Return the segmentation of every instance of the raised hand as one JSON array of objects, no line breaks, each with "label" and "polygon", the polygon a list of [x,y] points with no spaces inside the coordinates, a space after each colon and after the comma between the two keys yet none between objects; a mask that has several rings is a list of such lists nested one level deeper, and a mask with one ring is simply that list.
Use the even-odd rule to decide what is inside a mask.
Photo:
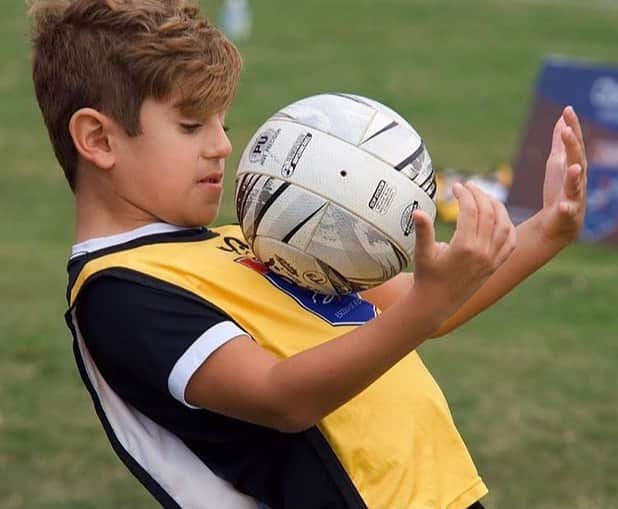
[{"label": "raised hand", "polygon": [[415,288],[427,296],[427,302],[440,302],[442,319],[446,319],[464,303],[510,255],[515,247],[516,233],[505,208],[501,203],[485,194],[475,185],[469,183],[465,185],[456,184],[453,191],[459,202],[459,214],[456,228],[450,243],[436,243],[433,225],[429,217],[420,210],[415,211],[415,219],[417,243],[415,251]]},{"label": "raised hand", "polygon": [[561,116],[556,123],[553,133],[551,150],[546,165],[546,170],[543,191],[543,206],[539,218],[543,236],[550,240],[561,240],[566,243],[577,238],[583,223],[586,204],[587,164],[584,141],[582,131],[578,117],[572,107],[568,106],[564,110]]}]

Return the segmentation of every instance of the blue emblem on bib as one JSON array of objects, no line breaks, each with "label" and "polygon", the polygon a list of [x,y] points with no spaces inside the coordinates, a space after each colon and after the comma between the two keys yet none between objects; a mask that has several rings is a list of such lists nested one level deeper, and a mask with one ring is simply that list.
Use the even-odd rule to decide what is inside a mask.
[{"label": "blue emblem on bib", "polygon": [[285,278],[276,274],[268,269],[263,263],[253,256],[242,256],[235,259],[235,261],[259,273],[267,279],[275,286],[295,300],[303,308],[334,326],[345,325],[362,325],[377,316],[377,310],[372,304],[364,300],[356,293],[340,296],[326,295],[311,291],[298,286]]},{"label": "blue emblem on bib", "polygon": [[376,308],[370,303],[364,300],[356,293],[340,296],[320,294],[300,287],[270,271],[262,273],[271,283],[297,301],[301,306],[334,326],[343,325],[361,325],[377,316]]}]

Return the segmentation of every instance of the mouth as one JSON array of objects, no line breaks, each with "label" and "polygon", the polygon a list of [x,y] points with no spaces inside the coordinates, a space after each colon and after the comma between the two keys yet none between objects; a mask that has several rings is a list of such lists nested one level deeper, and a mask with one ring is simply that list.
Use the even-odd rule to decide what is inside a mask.
[{"label": "mouth", "polygon": [[223,175],[220,173],[216,173],[218,174],[213,174],[202,178],[198,180],[199,185],[200,184],[221,184],[223,180]]}]

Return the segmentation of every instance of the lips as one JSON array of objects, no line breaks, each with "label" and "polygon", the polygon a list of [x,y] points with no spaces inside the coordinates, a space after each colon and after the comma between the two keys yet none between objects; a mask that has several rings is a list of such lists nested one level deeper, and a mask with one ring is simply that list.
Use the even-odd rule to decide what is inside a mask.
[{"label": "lips", "polygon": [[198,183],[203,184],[221,184],[223,179],[223,175],[220,173],[215,173],[217,174],[212,174],[204,177],[198,180]]}]

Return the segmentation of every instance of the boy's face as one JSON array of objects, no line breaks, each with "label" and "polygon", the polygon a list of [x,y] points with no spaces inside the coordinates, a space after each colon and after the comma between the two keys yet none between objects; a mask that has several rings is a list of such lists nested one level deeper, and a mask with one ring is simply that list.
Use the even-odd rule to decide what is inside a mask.
[{"label": "boy's face", "polygon": [[161,221],[184,226],[198,226],[210,224],[218,214],[223,188],[224,161],[230,155],[232,147],[223,126],[225,112],[212,115],[205,120],[197,120],[183,116],[172,100],[160,101],[147,97],[142,106],[140,116],[141,134],[134,137],[124,135],[118,136],[114,150],[116,158],[116,189],[127,209],[122,212],[129,220],[143,222]]}]

